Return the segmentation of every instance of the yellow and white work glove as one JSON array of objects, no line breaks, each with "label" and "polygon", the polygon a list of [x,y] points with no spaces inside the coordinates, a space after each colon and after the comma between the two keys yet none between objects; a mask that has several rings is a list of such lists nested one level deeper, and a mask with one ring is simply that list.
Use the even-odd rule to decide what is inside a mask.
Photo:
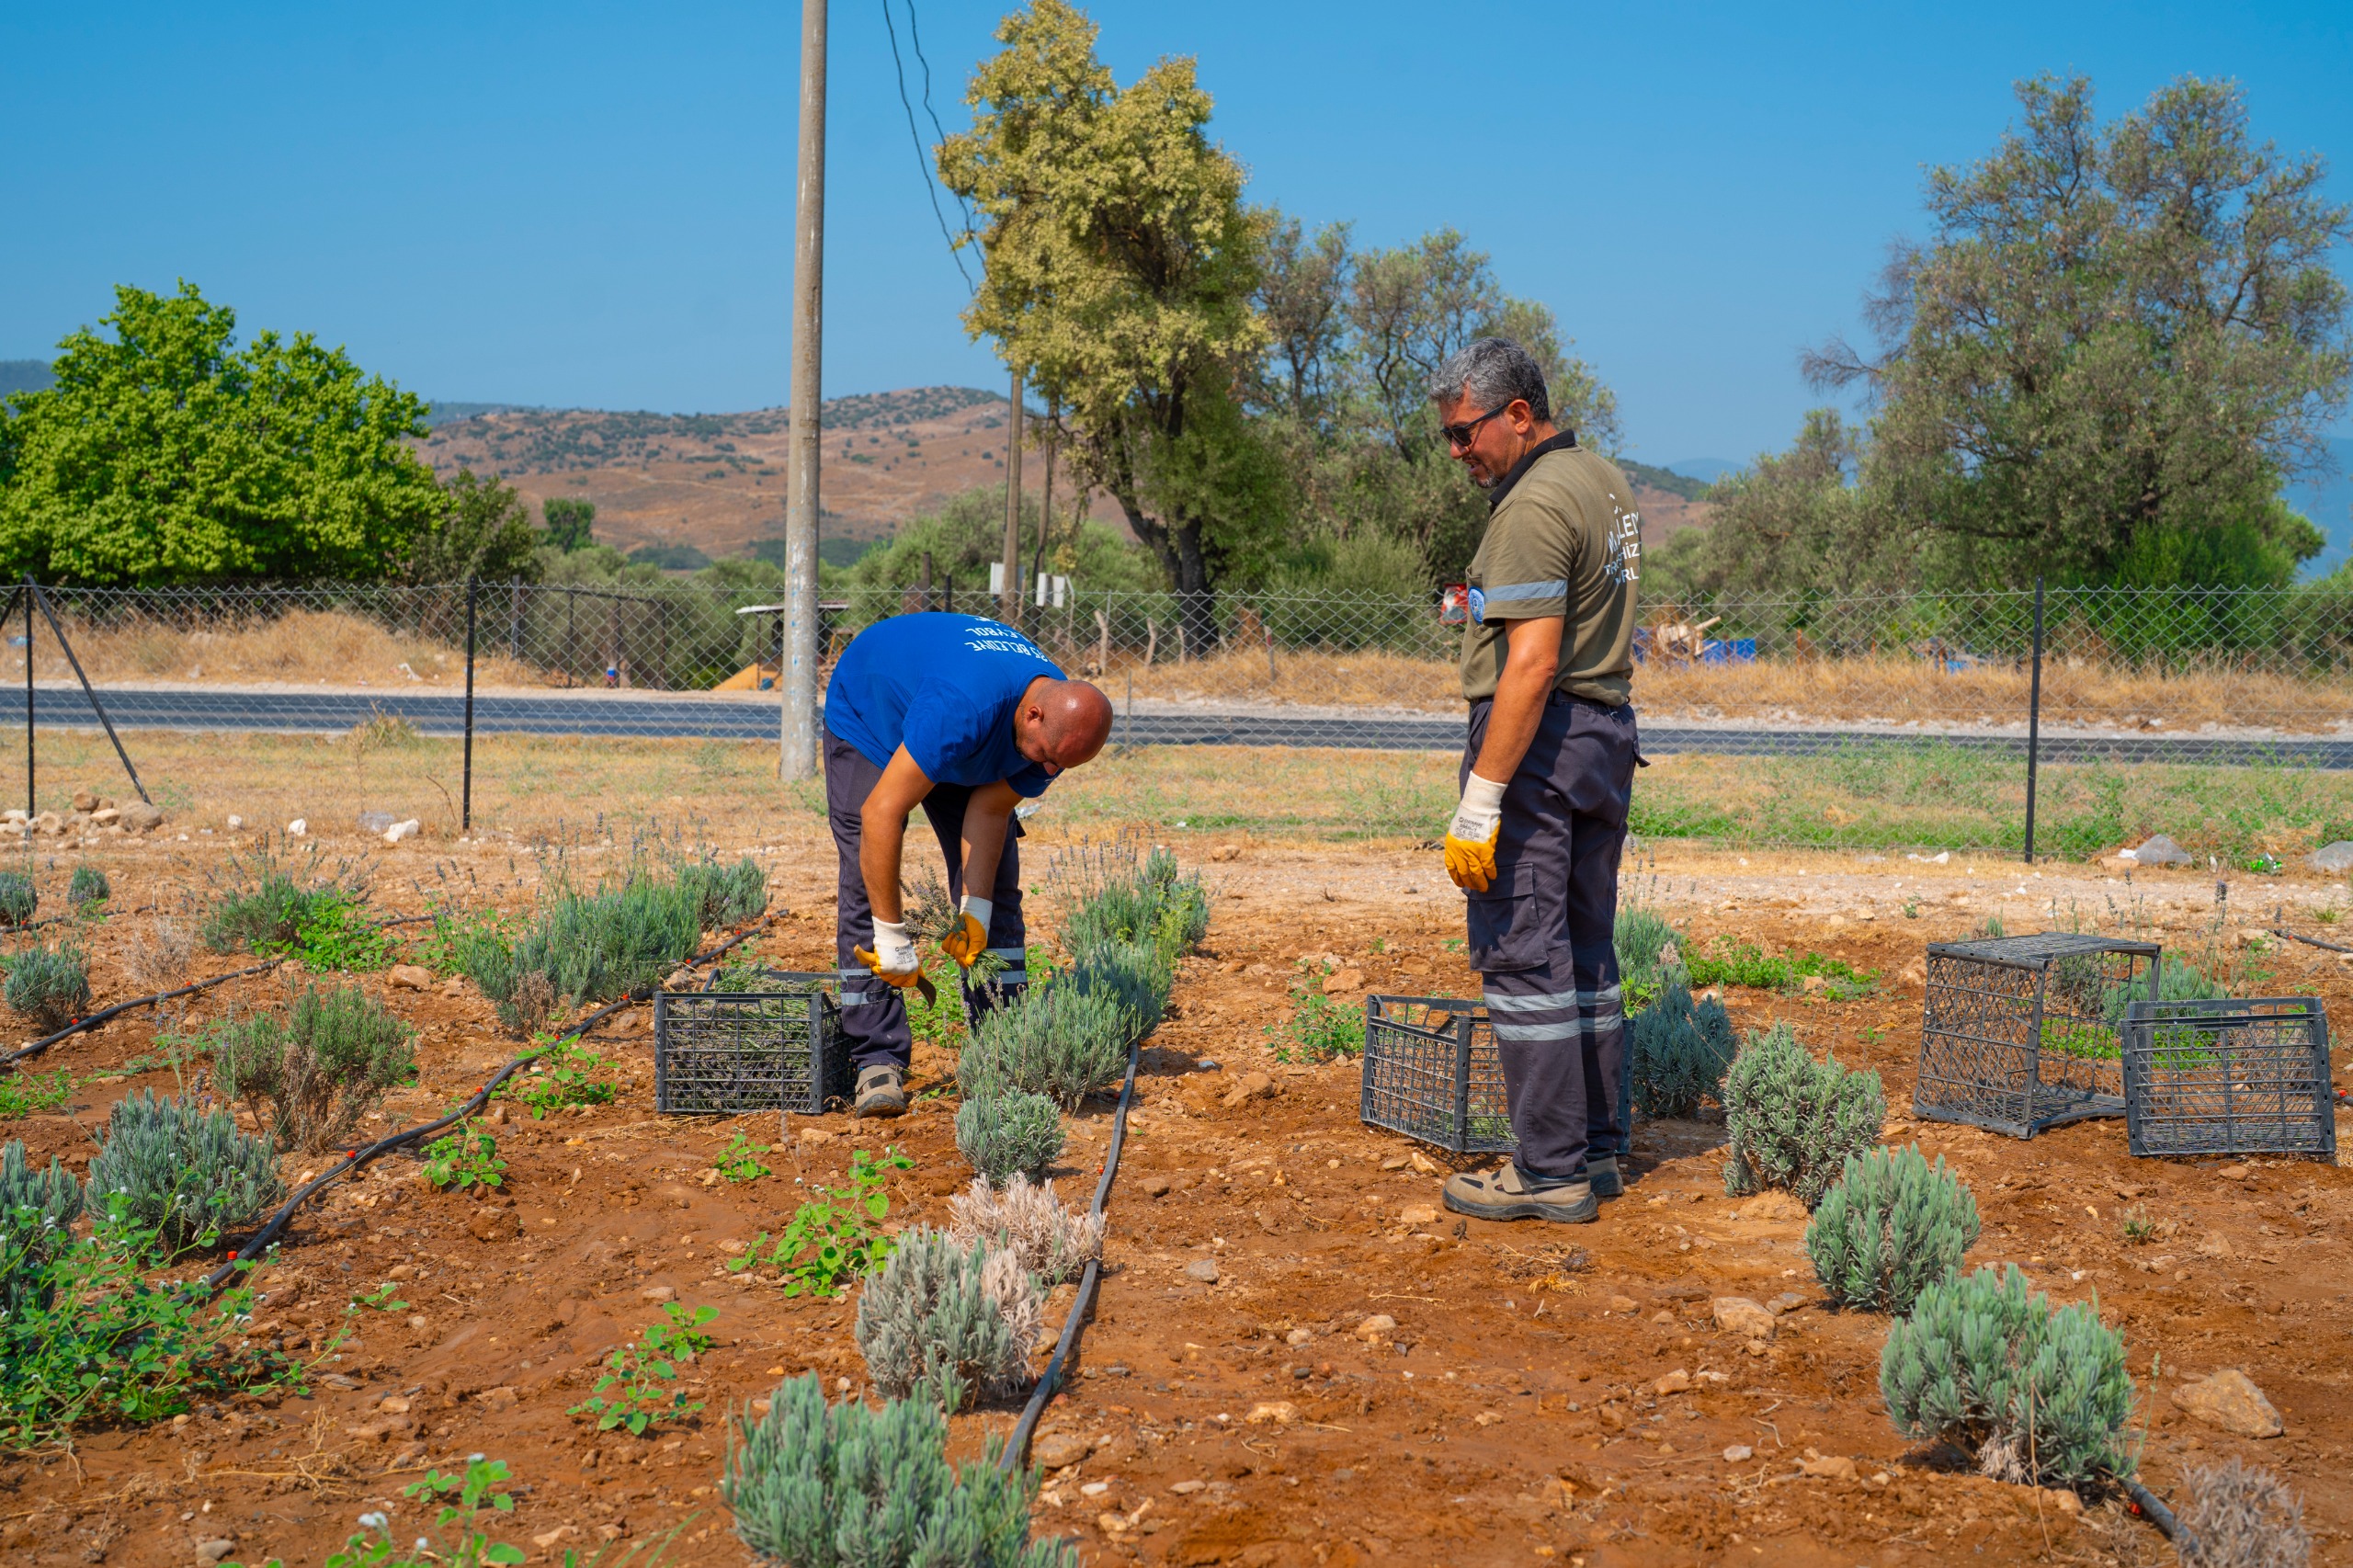
[{"label": "yellow and white work glove", "polygon": [[1499,834],[1501,809],[1506,783],[1490,780],[1473,772],[1467,776],[1460,804],[1442,845],[1447,873],[1457,886],[1476,892],[1487,892],[1497,874],[1495,852]]},{"label": "yellow and white work glove", "polygon": [[959,930],[941,941],[941,950],[968,971],[985,950],[989,925],[993,915],[993,901],[967,893],[961,901]]},{"label": "yellow and white work glove", "polygon": [[916,985],[923,979],[915,948],[904,924],[874,919],[874,947],[853,949],[854,956],[885,983],[902,989]]}]

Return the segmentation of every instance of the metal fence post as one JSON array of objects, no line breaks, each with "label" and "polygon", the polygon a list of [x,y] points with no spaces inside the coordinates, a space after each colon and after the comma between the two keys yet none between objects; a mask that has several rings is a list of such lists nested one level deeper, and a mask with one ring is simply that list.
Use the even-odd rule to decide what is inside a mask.
[{"label": "metal fence post", "polygon": [[479,581],[470,577],[467,586],[467,616],[465,658],[465,676],[466,683],[463,726],[463,756],[461,794],[461,832],[471,832],[471,791],[474,728],[474,701],[477,615]]},{"label": "metal fence post", "polygon": [[523,657],[523,624],[524,606],[522,583],[517,575],[510,580],[510,654],[516,664],[520,665]]},{"label": "metal fence post", "polygon": [[2035,837],[2039,752],[2039,718],[2043,652],[2044,619],[2044,578],[2039,574],[2036,581],[2032,627],[2032,657],[2030,681],[2024,842],[2024,861],[2031,865],[2035,858]]},{"label": "metal fence post", "polygon": [[26,812],[28,824],[37,814],[35,800],[35,750],[34,625],[33,577],[27,573],[22,590],[25,610],[26,703],[27,710],[27,801]]}]

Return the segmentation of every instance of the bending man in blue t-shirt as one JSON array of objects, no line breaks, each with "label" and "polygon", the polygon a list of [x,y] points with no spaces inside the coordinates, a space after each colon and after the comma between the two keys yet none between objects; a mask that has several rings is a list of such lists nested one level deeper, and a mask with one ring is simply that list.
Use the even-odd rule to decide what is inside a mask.
[{"label": "bending man in blue t-shirt", "polygon": [[[904,921],[901,893],[904,836],[909,813],[920,803],[946,855],[949,894],[961,901],[961,929],[941,946],[964,969],[967,1015],[1015,994],[1026,982],[1026,950],[1014,810],[1020,799],[1040,796],[1056,773],[1093,759],[1108,737],[1114,713],[1107,696],[1087,682],[1068,680],[1027,636],[1004,624],[971,616],[925,612],[885,619],[858,634],[836,664],[824,699],[824,767],[829,820],[838,850],[837,947],[843,1022],[857,1073],[855,1109],[859,1116],[895,1116],[904,1110],[904,1077],[913,1048],[903,993],[920,980],[919,960]],[[970,983],[970,967],[985,952],[1006,965],[986,989]]]}]

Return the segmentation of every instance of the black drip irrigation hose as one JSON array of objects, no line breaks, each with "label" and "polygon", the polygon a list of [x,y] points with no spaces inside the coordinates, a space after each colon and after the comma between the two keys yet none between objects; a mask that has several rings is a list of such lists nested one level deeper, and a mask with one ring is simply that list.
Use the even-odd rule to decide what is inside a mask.
[{"label": "black drip irrigation hose", "polygon": [[58,1031],[0,1057],[0,1068],[9,1067],[25,1059],[42,1052],[62,1040],[94,1028],[129,1010],[174,999],[233,981],[268,972],[287,960],[279,959],[205,980],[172,991],[118,1003],[72,1023]]},{"label": "black drip irrigation hose", "polygon": [[[1026,1463],[1034,1429],[1059,1388],[1065,1362],[1076,1345],[1097,1288],[1101,1265],[1099,1254],[1086,1265],[1051,1358],[1015,1426],[999,1465],[1009,1474]],[[1089,1211],[1092,1217],[1103,1216],[1117,1174],[1140,1059],[1141,1039],[1131,1042],[1126,1073],[1102,1172]]]},{"label": "black drip irrigation hose", "polygon": [[2284,939],[2302,943],[2315,948],[2340,954],[2353,953],[2353,948],[2329,942],[2283,929],[2275,928],[2272,934]]},{"label": "black drip irrigation hose", "polygon": [[2125,1478],[2122,1484],[2136,1511],[2147,1517],[2176,1547],[2184,1562],[2197,1562],[2202,1550],[2195,1536],[2183,1526],[2165,1503],[2159,1499],[2136,1479]]},{"label": "black drip irrigation hose", "polygon": [[[535,1046],[508,1062],[464,1103],[437,1119],[392,1134],[366,1147],[347,1153],[343,1161],[304,1185],[202,1283],[206,1294],[216,1292],[235,1274],[239,1263],[250,1261],[275,1242],[304,1203],[331,1185],[397,1149],[417,1142],[476,1113],[509,1077],[551,1047]],[[608,1017],[653,995],[653,987],[642,987],[588,1015],[551,1044],[559,1045],[578,1040]],[[720,957],[764,928],[770,921],[766,915],[708,952],[686,960],[683,967],[697,968]]]}]

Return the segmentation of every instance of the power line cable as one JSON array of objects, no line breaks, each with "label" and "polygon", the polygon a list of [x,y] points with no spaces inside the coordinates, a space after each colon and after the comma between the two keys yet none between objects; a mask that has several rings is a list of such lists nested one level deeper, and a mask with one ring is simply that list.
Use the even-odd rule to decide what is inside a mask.
[{"label": "power line cable", "polygon": [[[920,42],[913,0],[906,0],[909,16],[911,44],[923,72],[924,85],[922,97],[926,111],[940,142],[945,142],[947,135],[931,104],[931,74]],[[955,195],[965,220],[965,228],[969,233],[973,227],[973,217],[970,204],[959,192]]]},{"label": "power line cable", "polygon": [[[950,256],[971,292],[975,287],[938,199],[938,181],[926,155],[907,90],[890,0],[882,0],[882,10],[892,54],[899,93],[928,198],[944,240],[949,244]],[[928,92],[928,67],[926,62],[926,109],[930,114]],[[915,35],[915,16],[912,4],[909,0],[911,40]],[[934,114],[932,118],[936,129],[939,123]],[[921,56],[918,42],[916,46],[919,60]]]}]

